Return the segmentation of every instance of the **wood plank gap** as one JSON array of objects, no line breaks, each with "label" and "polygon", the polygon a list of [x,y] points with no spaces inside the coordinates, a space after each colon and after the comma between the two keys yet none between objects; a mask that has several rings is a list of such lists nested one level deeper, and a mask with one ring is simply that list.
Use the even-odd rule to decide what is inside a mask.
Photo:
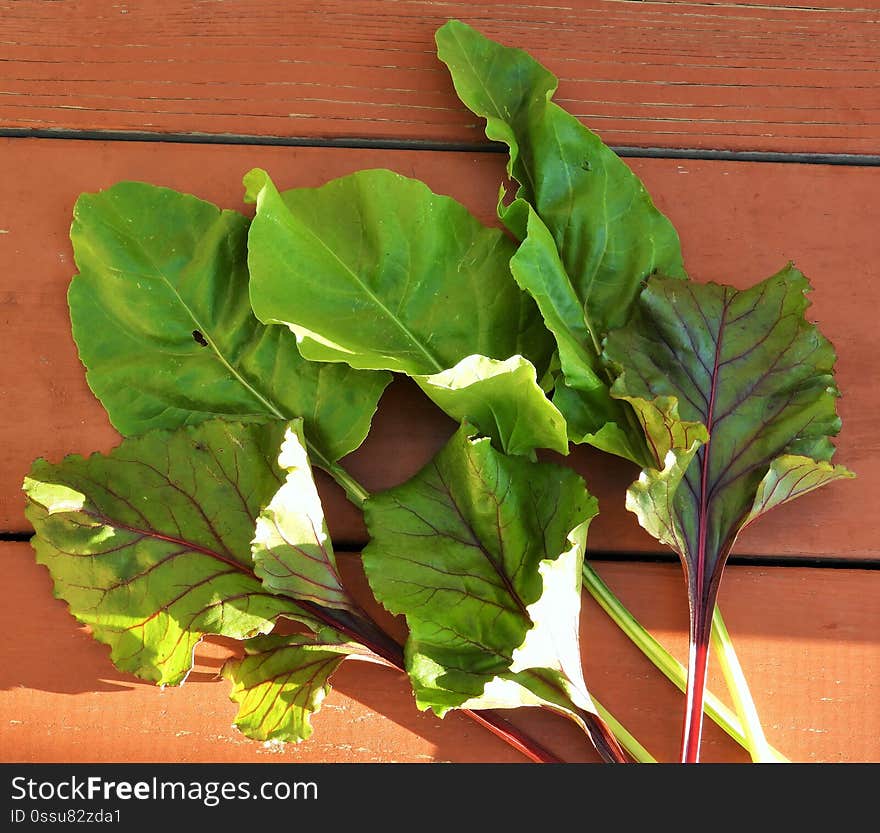
[{"label": "wood plank gap", "polygon": [[[794,556],[774,557],[770,555],[734,555],[727,560],[730,566],[785,567],[794,567],[873,570],[880,570],[880,559],[866,559],[814,556]],[[674,553],[659,552],[655,554],[605,551],[595,551],[588,554],[588,561],[612,563],[646,563],[669,564],[678,563],[679,559]],[[10,542],[29,543],[34,531],[26,531],[0,531],[0,542]],[[334,550],[338,553],[359,553],[367,542],[347,541],[334,542]]]},{"label": "wood plank gap", "polygon": [[31,529],[26,531],[0,531],[0,542],[29,542],[34,533]]},{"label": "wood plank gap", "polygon": [[[734,555],[729,557],[727,564],[731,566],[774,567],[784,567],[880,570],[880,559],[843,558],[822,556],[796,556],[788,555],[781,557],[770,555],[753,555]],[[669,564],[678,563],[679,559],[674,553],[632,553],[605,551],[597,551],[587,553],[587,560],[591,562],[626,563],[646,563]]]},{"label": "wood plank gap", "polygon": [[466,143],[411,139],[340,137],[307,137],[241,134],[181,133],[163,133],[138,131],[68,130],[21,128],[0,128],[0,138],[13,138],[129,142],[247,146],[267,146],[317,148],[433,151],[472,153],[499,153],[505,150],[503,144],[484,142]]},{"label": "wood plank gap", "polygon": [[[325,138],[195,133],[166,133],[131,131],[106,131],[17,128],[0,128],[0,138],[10,138],[187,144],[356,149],[429,151],[471,153],[503,153],[507,151],[503,144],[495,142],[450,142],[426,140],[360,137],[329,137]],[[824,153],[733,150],[693,148],[646,147],[611,145],[612,150],[623,158],[678,159],[695,160],[851,166],[860,167],[880,167],[880,154]]]},{"label": "wood plank gap", "polygon": [[620,157],[628,158],[680,159],[693,160],[799,164],[867,167],[880,167],[880,154],[819,153],[803,152],[740,151],[691,148],[670,148],[611,146]]}]

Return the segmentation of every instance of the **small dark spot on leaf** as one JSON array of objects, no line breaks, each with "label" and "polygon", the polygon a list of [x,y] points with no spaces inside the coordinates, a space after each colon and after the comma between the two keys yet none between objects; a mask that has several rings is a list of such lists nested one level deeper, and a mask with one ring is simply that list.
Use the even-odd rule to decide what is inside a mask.
[{"label": "small dark spot on leaf", "polygon": [[192,330],[192,338],[199,344],[203,346],[208,346],[208,342],[204,335],[198,330]]},{"label": "small dark spot on leaf", "polygon": [[591,171],[592,167],[590,162],[588,159],[584,159],[581,165],[581,169],[587,172]]},{"label": "small dark spot on leaf", "polygon": [[202,443],[201,442],[197,442],[194,444],[194,448],[198,451],[202,452],[207,451],[207,447]]}]

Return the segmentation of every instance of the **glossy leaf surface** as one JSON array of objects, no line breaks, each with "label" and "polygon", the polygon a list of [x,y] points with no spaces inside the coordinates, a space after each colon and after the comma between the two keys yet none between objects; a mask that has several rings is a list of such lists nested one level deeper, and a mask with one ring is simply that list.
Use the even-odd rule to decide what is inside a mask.
[{"label": "glossy leaf surface", "polygon": [[547,448],[563,454],[569,453],[565,420],[538,384],[534,365],[519,355],[502,362],[481,356],[469,356],[450,369],[434,375],[415,377],[419,386],[442,410],[458,421],[470,423],[484,436],[491,438],[498,448],[508,454],[528,455],[538,448]]},{"label": "glossy leaf surface", "polygon": [[261,321],[287,325],[297,336],[301,353],[309,359],[346,363],[356,368],[392,370],[410,375],[434,374],[452,367],[468,355],[477,354],[502,360],[521,353],[543,366],[550,356],[551,342],[532,300],[516,286],[508,266],[515,247],[500,229],[483,227],[458,201],[432,193],[423,183],[383,169],[365,170],[332,181],[319,188],[302,188],[279,193],[265,172],[255,168],[245,179],[248,200],[256,202],[256,215],[249,234],[249,259],[252,307]]},{"label": "glossy leaf surface", "polygon": [[256,529],[252,549],[255,572],[266,588],[272,592],[334,608],[352,609],[353,605],[342,583],[326,524],[320,499],[313,479],[300,424],[297,420],[286,431],[277,460],[278,467],[285,475],[284,482],[256,519]]}]

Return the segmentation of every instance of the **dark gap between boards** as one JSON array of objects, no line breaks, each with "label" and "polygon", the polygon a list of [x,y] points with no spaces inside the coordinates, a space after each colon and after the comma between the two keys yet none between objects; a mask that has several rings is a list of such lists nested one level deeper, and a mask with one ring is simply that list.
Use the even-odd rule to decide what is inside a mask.
[{"label": "dark gap between boards", "polygon": [[[471,153],[505,153],[505,145],[493,142],[474,143],[411,139],[340,137],[324,138],[192,133],[164,133],[112,130],[104,131],[88,130],[17,128],[0,128],[0,138],[23,138],[57,140],[143,142],[179,144],[236,145],[391,150],[433,151]],[[880,167],[880,154],[871,154],[718,150],[714,149],[610,146],[621,158],[644,158],[829,165],[865,167]]]},{"label": "dark gap between boards", "polygon": [[[738,555],[729,558],[728,564],[732,566],[773,567],[801,567],[818,568],[880,570],[880,559],[876,558],[859,559],[822,556],[805,556]],[[679,560],[674,553],[632,553],[605,551],[589,552],[587,561],[593,562],[678,564]],[[0,531],[0,542],[14,542],[25,543],[29,542],[34,533],[30,531]],[[366,542],[350,541],[342,541],[334,544],[334,550],[338,553],[358,553],[366,546]]]}]

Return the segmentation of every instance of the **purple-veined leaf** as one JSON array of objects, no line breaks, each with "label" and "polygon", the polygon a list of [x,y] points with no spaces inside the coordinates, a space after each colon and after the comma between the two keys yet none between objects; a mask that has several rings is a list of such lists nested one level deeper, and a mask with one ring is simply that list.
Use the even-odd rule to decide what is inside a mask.
[{"label": "purple-veined leaf", "polygon": [[347,658],[355,658],[377,661],[374,654],[357,643],[345,641],[326,631],[313,639],[296,636],[261,636],[246,641],[244,658],[227,661],[223,668],[223,676],[232,682],[231,698],[240,706],[234,724],[244,734],[256,740],[298,742],[308,739],[312,735],[311,715],[317,712],[330,689],[330,677]]},{"label": "purple-veined leaf", "polygon": [[698,760],[711,620],[723,567],[741,529],[766,511],[836,479],[853,476],[845,468],[829,464],[834,448],[830,439],[840,429],[835,403],[839,395],[833,376],[835,354],[831,345],[805,317],[809,284],[799,271],[790,266],[746,291],[715,284],[703,285],[656,276],[649,279],[630,324],[607,337],[606,356],[619,373],[611,393],[633,405],[643,428],[657,468],[647,468],[628,491],[627,505],[649,532],[678,552],[686,571],[691,613],[688,700],[681,759]]},{"label": "purple-veined leaf", "polygon": [[193,649],[205,633],[242,639],[270,631],[279,617],[286,617],[319,629],[323,624],[291,599],[268,592],[252,570],[251,546],[257,514],[276,492],[284,476],[275,463],[286,424],[280,421],[239,423],[211,420],[172,431],[155,430],[124,441],[107,455],[69,456],[56,465],[37,459],[24,483],[28,518],[37,532],[32,540],[38,561],[49,569],[57,596],[65,600],[76,619],[90,627],[95,638],[109,645],[116,667],[161,684],[179,684],[191,669]]},{"label": "purple-veined leaf", "polygon": [[[232,696],[243,704],[237,724],[243,732],[261,739],[274,737],[298,740],[310,734],[309,714],[317,709],[328,687],[328,678],[345,657],[380,662],[403,672],[404,652],[351,597],[341,581],[311,473],[300,424],[294,422],[287,428],[277,464],[287,474],[284,483],[258,518],[253,548],[255,571],[267,588],[300,601],[327,626],[309,645],[299,638],[249,639],[248,651],[260,655],[228,666],[228,675],[237,682]],[[486,710],[487,704],[474,704],[481,714],[465,708],[466,713],[535,760],[555,760],[551,754]],[[583,555],[581,547],[575,549],[579,571]],[[554,687],[547,681],[539,681],[554,695]],[[287,715],[281,703],[287,703],[292,711]],[[576,615],[568,624],[576,626]]]},{"label": "purple-veined leaf", "polygon": [[275,453],[276,468],[284,474],[284,481],[256,518],[254,536],[251,545],[254,572],[268,591],[296,600],[322,623],[372,651],[375,655],[399,667],[402,663],[401,649],[360,607],[344,585],[327,528],[320,498],[313,477],[301,420],[293,420],[286,427],[280,447]]},{"label": "purple-veined leaf", "polygon": [[405,615],[410,630],[405,649],[406,665],[420,709],[431,708],[441,716],[451,709],[509,708],[541,705],[564,713],[582,726],[605,758],[616,761],[625,757],[596,713],[582,676],[578,638],[582,562],[588,524],[597,511],[597,503],[574,471],[554,464],[540,463],[496,452],[487,438],[473,438],[473,429],[465,424],[424,469],[403,485],[372,496],[365,505],[365,517],[371,538],[362,555],[365,571],[376,598],[392,613]]}]

